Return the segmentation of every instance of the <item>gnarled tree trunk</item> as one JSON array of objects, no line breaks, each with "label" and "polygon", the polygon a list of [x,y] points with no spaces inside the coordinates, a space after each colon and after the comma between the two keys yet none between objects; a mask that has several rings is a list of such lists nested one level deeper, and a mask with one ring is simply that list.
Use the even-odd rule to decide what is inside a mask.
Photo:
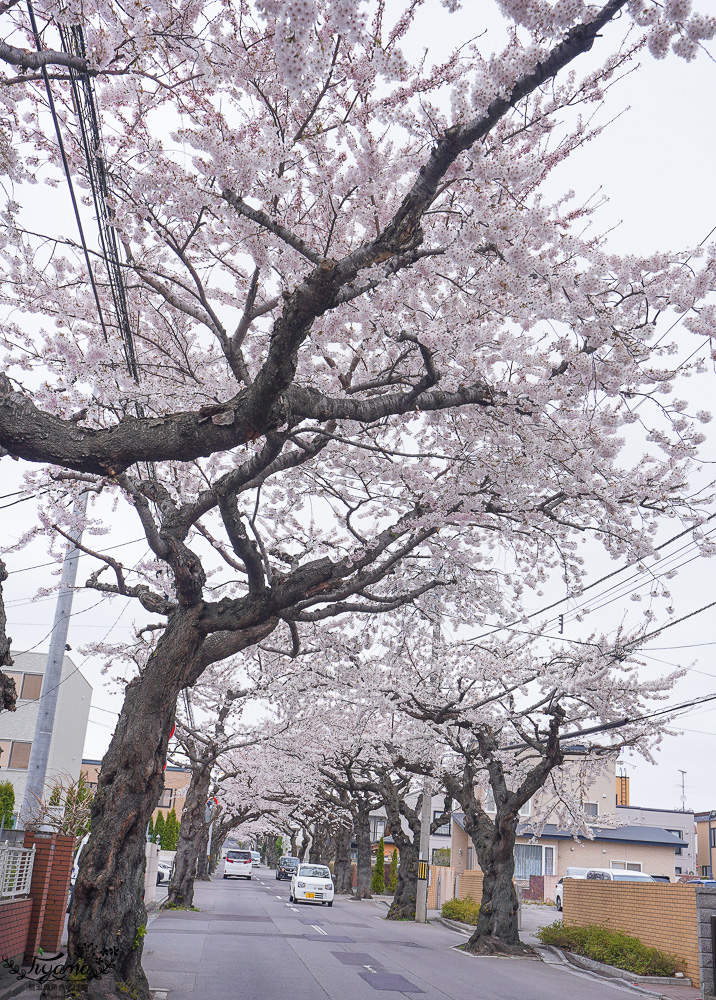
[{"label": "gnarled tree trunk", "polygon": [[403,844],[399,848],[399,864],[397,878],[396,891],[387,915],[388,920],[414,920],[416,912],[417,880],[418,874],[418,857],[419,853],[417,847],[406,837]]},{"label": "gnarled tree trunk", "polygon": [[130,682],[115,733],[103,762],[92,807],[90,839],[82,852],[69,920],[68,957],[70,964],[82,960],[91,972],[102,965],[103,955],[116,954],[113,968],[100,978],[88,979],[85,996],[93,1000],[101,1000],[134,990],[140,1000],[149,1000],[148,982],[141,966],[143,929],[146,925],[146,911],[143,900],[145,864],[145,833],[149,819],[161,795],[167,748],[179,692],[201,670],[196,660],[203,637],[198,625],[201,609],[191,608],[175,611],[142,674]]},{"label": "gnarled tree trunk", "polygon": [[179,839],[172,878],[169,888],[169,901],[176,906],[193,906],[194,882],[197,872],[197,866],[203,843],[204,849],[203,854],[206,855],[206,838],[208,834],[208,826],[205,821],[205,811],[211,780],[211,764],[198,761],[193,762],[191,778],[182,812]]},{"label": "gnarled tree trunk", "polygon": [[355,899],[372,898],[370,890],[371,876],[372,845],[370,833],[370,819],[369,814],[370,804],[366,805],[358,801],[354,814],[355,837],[357,848],[357,881]]},{"label": "gnarled tree trunk", "polygon": [[498,815],[494,821],[492,835],[480,825],[480,829],[475,828],[470,831],[480,866],[483,872],[483,891],[476,929],[465,946],[465,950],[482,954],[491,954],[524,950],[519,938],[518,919],[518,902],[513,880],[514,872],[514,849],[517,815],[502,817]]},{"label": "gnarled tree trunk", "polygon": [[[203,881],[210,881],[210,859],[208,853],[208,826],[204,825],[199,838],[199,843],[196,879]],[[213,836],[212,838],[212,849],[213,847]]]},{"label": "gnarled tree trunk", "polygon": [[350,854],[352,830],[352,823],[344,822],[337,827],[335,835],[335,858],[334,873],[336,877],[335,890],[337,894],[352,894],[352,870]]}]

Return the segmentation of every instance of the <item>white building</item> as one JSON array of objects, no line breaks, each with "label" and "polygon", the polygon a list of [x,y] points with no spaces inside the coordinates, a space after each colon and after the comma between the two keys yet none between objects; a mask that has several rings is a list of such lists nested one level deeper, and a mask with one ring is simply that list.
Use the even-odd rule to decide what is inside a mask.
[{"label": "white building", "polygon": [[[5,711],[0,714],[0,781],[11,780],[15,791],[15,810],[19,810],[23,799],[32,744],[34,737],[47,653],[11,653],[15,662],[12,668],[5,668],[4,672],[15,680],[18,697],[16,712]],[[50,783],[61,776],[68,776],[75,781],[79,778],[92,692],[92,687],[70,658],[65,656],[63,662],[53,736],[51,742],[46,781]]]},{"label": "white building", "polygon": [[682,846],[675,849],[675,875],[677,879],[682,875],[697,874],[696,855],[696,829],[693,811],[660,809],[618,804],[616,811],[618,819],[632,826],[661,828],[674,835],[684,842]]}]

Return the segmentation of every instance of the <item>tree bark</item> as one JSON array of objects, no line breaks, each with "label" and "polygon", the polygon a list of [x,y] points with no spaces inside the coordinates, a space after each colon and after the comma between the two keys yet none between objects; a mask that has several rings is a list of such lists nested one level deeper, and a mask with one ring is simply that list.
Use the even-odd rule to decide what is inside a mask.
[{"label": "tree bark", "polygon": [[416,912],[417,880],[418,876],[418,849],[407,837],[403,846],[399,847],[399,864],[397,876],[396,892],[388,912],[387,919],[392,920],[414,920]]},{"label": "tree bark", "polygon": [[203,844],[206,857],[206,839],[208,835],[208,826],[205,822],[205,809],[211,781],[211,765],[200,761],[193,762],[191,778],[182,812],[178,846],[174,866],[174,871],[168,893],[169,902],[175,905],[189,907],[193,905],[194,881],[197,874],[197,866]]},{"label": "tree bark", "polygon": [[336,848],[334,871],[336,878],[335,890],[337,894],[352,894],[352,870],[350,854],[352,829],[352,823],[344,822],[338,828],[335,836]]},{"label": "tree bark", "polygon": [[149,1000],[148,983],[141,964],[146,913],[143,897],[145,865],[145,830],[162,790],[166,755],[178,694],[198,667],[197,658],[203,636],[197,626],[200,610],[193,608],[175,612],[142,674],[129,683],[118,724],[102,764],[92,808],[90,838],[81,855],[69,921],[68,958],[70,964],[82,960],[91,972],[101,965],[103,956],[117,949],[113,968],[100,978],[89,978],[85,996],[92,1000],[126,995],[128,988],[134,990],[139,1000]]},{"label": "tree bark", "polygon": [[370,834],[370,825],[369,808],[358,802],[354,812],[355,837],[357,846],[357,884],[354,898],[358,900],[371,897],[370,887],[372,871],[371,870],[372,846]]},{"label": "tree bark", "polygon": [[[208,826],[205,824],[203,829],[200,834],[197,867],[197,879],[203,881],[210,881],[210,860],[208,854]],[[212,850],[213,848],[213,834],[212,836]]]},{"label": "tree bark", "polygon": [[483,889],[477,925],[464,950],[482,954],[509,953],[526,949],[520,944],[518,924],[518,902],[513,880],[514,872],[514,847],[517,823],[517,816],[496,816],[491,837],[484,829],[475,828],[471,835],[483,876]]}]

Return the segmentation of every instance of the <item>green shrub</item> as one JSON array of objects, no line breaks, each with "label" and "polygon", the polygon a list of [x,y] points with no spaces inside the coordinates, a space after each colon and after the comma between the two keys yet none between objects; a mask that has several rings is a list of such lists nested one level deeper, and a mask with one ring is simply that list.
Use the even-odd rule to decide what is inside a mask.
[{"label": "green shrub", "polygon": [[661,976],[672,976],[679,960],[676,956],[646,946],[638,939],[619,931],[610,930],[597,924],[584,927],[564,927],[559,921],[539,930],[538,935],[543,944],[560,947],[596,961],[628,971],[638,975]]},{"label": "green shrub", "polygon": [[480,904],[475,902],[469,894],[466,898],[449,900],[443,904],[441,911],[442,916],[448,919],[456,920],[467,924],[476,925],[480,909]]},{"label": "green shrub", "polygon": [[399,858],[399,853],[397,849],[392,852],[391,858],[388,888],[389,893],[395,894],[397,887],[398,866]]},{"label": "green shrub", "polygon": [[384,837],[381,836],[377,849],[376,864],[373,870],[370,889],[372,893],[380,895],[385,894],[384,857]]}]

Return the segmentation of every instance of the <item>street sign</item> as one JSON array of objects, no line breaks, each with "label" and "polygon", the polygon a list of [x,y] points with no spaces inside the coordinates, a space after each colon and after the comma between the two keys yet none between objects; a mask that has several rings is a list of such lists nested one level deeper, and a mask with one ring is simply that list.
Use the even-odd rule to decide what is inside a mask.
[{"label": "street sign", "polygon": [[426,861],[418,861],[418,879],[427,881],[429,873],[429,863]]}]

